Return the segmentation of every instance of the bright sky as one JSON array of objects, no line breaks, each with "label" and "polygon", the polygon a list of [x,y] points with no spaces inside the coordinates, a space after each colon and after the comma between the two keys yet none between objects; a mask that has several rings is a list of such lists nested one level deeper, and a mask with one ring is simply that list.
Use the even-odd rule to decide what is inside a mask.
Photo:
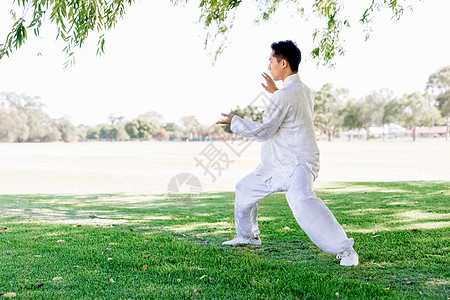
[{"label": "bright sky", "polygon": [[[66,57],[61,51],[65,45],[55,41],[56,33],[53,25],[47,21],[38,39],[30,30],[28,42],[19,50],[0,60],[0,91],[22,93],[32,96],[40,96],[48,114],[54,118],[68,116],[75,125],[82,123],[92,125],[108,122],[108,114],[114,114],[130,120],[148,111],[155,111],[163,115],[166,122],[178,122],[182,116],[195,115],[202,124],[212,124],[219,118],[221,112],[227,112],[238,105],[246,106],[261,92],[262,72],[267,71],[271,42],[286,39],[296,40],[303,55],[299,73],[303,81],[316,91],[328,81],[337,87],[350,89],[350,96],[359,98],[381,88],[393,89],[395,96],[424,90],[428,76],[439,68],[450,64],[449,18],[450,0],[440,0],[410,1],[415,4],[413,12],[407,12],[399,22],[393,22],[383,13],[376,18],[370,39],[365,43],[362,28],[357,23],[369,1],[353,1],[359,8],[347,7],[346,12],[354,16],[351,29],[345,33],[345,56],[336,60],[336,68],[316,67],[316,62],[308,56],[313,47],[312,33],[318,22],[312,19],[307,22],[291,17],[288,10],[282,10],[270,21],[258,26],[251,24],[255,15],[253,7],[246,4],[236,17],[236,25],[230,37],[230,44],[214,66],[203,47],[204,35],[201,25],[195,23],[199,11],[194,7],[173,7],[168,0],[139,1],[129,8],[124,19],[117,24],[116,28],[107,34],[106,55],[96,57],[96,39],[94,35],[76,55],[76,65],[66,70],[62,70]],[[0,2],[0,43],[4,42],[12,24],[9,13],[12,0]]]}]

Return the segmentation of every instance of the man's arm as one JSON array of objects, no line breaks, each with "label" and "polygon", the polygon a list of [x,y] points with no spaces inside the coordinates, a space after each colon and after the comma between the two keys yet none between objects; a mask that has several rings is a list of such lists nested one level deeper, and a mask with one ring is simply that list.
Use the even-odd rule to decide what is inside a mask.
[{"label": "man's arm", "polygon": [[228,114],[222,114],[226,119],[216,122],[216,124],[229,124],[231,127],[231,131],[248,139],[258,141],[264,141],[270,139],[278,130],[285,118],[289,108],[285,105],[282,105],[282,93],[277,93],[273,95],[270,103],[264,112],[263,121],[262,123],[240,118],[239,116]]}]

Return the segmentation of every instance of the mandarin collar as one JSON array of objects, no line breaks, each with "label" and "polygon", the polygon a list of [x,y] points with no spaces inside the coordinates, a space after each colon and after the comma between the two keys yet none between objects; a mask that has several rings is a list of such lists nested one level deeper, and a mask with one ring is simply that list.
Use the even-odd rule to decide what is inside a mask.
[{"label": "mandarin collar", "polygon": [[300,82],[300,79],[298,73],[294,73],[296,74],[293,74],[289,76],[285,79],[283,83],[283,87],[285,87],[289,84],[296,82]]}]

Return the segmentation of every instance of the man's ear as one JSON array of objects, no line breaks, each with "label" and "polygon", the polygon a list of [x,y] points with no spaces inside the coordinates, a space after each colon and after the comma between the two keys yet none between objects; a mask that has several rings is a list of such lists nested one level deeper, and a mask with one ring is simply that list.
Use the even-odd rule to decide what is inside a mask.
[{"label": "man's ear", "polygon": [[283,59],[282,58],[282,62],[281,66],[282,68],[286,68],[288,65],[288,64],[287,60]]}]

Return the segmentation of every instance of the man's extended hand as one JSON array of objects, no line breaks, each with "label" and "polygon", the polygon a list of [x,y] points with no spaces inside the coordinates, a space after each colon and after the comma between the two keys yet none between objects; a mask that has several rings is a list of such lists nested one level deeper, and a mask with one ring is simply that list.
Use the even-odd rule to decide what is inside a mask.
[{"label": "man's extended hand", "polygon": [[222,113],[221,115],[225,117],[225,119],[220,120],[215,123],[217,124],[226,124],[231,125],[231,121],[234,116],[233,114],[228,114]]},{"label": "man's extended hand", "polygon": [[278,90],[278,89],[272,78],[267,74],[263,72],[262,75],[263,76],[265,80],[267,85],[264,85],[262,82],[261,84],[266,91],[270,93],[273,93]]}]

